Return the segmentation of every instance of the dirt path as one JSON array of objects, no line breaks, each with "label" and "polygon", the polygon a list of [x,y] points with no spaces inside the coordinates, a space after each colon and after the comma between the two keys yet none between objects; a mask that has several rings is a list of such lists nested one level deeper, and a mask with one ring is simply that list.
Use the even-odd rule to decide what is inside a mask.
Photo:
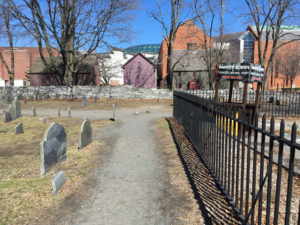
[{"label": "dirt path", "polygon": [[[79,205],[69,206],[74,208],[62,217],[59,214],[55,215],[57,224],[86,224],[90,225],[97,224],[120,224],[124,225],[141,224],[174,224],[176,215],[169,213],[171,212],[172,202],[166,191],[169,187],[168,179],[168,175],[166,171],[166,163],[162,151],[159,149],[157,137],[155,133],[156,128],[153,122],[157,119],[161,117],[171,116],[172,111],[170,106],[164,107],[151,108],[151,113],[145,113],[145,108],[131,109],[124,109],[117,112],[117,121],[100,135],[98,138],[103,142],[107,152],[105,162],[101,160],[93,175],[94,179],[92,188],[88,199]],[[86,116],[92,119],[109,118],[111,112],[103,111],[73,111],[72,116],[84,117]],[[47,115],[55,111],[48,111],[42,112]],[[138,115],[134,115],[136,111],[140,111]],[[23,114],[31,113],[25,111]]]}]

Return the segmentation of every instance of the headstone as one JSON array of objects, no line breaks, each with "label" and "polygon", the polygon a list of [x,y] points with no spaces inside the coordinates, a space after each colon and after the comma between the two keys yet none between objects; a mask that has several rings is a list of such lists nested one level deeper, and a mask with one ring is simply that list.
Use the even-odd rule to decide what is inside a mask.
[{"label": "headstone", "polygon": [[116,114],[115,110],[116,112],[116,104],[114,104],[116,103],[112,104],[113,111],[113,115],[112,120],[115,121]]},{"label": "headstone", "polygon": [[13,102],[13,106],[15,110],[16,116],[16,118],[20,118],[21,116],[21,107],[20,102],[18,97],[15,97]]},{"label": "headstone", "polygon": [[60,170],[52,179],[51,181],[52,183],[52,192],[55,196],[56,195],[60,188],[63,186],[67,179],[66,178],[64,172]]},{"label": "headstone", "polygon": [[36,110],[35,106],[32,106],[32,111],[33,117],[36,117],[37,113],[36,115]]},{"label": "headstone", "polygon": [[64,127],[62,126],[57,123],[53,122],[49,128],[46,131],[44,135],[43,140],[40,144],[40,175],[42,176],[46,174],[50,169],[61,162],[66,159],[66,133]]},{"label": "headstone", "polygon": [[3,103],[1,99],[0,100],[0,107],[3,107]]},{"label": "headstone", "polygon": [[11,105],[9,105],[8,110],[9,114],[10,113],[12,120],[15,120],[16,119],[16,115],[15,108]]},{"label": "headstone", "polygon": [[45,124],[47,122],[47,118],[45,117],[40,118],[40,120]]},{"label": "headstone", "polygon": [[60,117],[61,113],[60,112],[60,108],[58,108],[58,117]]},{"label": "headstone", "polygon": [[92,129],[90,123],[88,119],[85,119],[82,124],[79,136],[79,149],[81,149],[86,146],[90,144],[92,141]]},{"label": "headstone", "polygon": [[12,119],[11,114],[7,111],[3,111],[3,113],[4,119],[3,117],[4,122],[8,122],[12,121]]},{"label": "headstone", "polygon": [[27,103],[27,99],[25,97],[24,99],[24,105],[28,104]]},{"label": "headstone", "polygon": [[68,117],[71,118],[71,110],[69,106],[68,109]]},{"label": "headstone", "polygon": [[150,108],[149,104],[147,104],[147,108],[146,113],[150,113]]},{"label": "headstone", "polygon": [[94,103],[97,103],[97,97],[94,97]]},{"label": "headstone", "polygon": [[87,101],[86,96],[83,96],[82,99],[82,108],[85,108],[87,105]]},{"label": "headstone", "polygon": [[24,133],[23,128],[23,123],[18,123],[15,128],[15,134],[19,134]]}]

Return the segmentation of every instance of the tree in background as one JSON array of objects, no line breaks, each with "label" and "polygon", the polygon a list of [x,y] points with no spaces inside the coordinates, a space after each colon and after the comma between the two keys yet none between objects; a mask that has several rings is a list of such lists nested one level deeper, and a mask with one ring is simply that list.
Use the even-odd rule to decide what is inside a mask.
[{"label": "tree in background", "polygon": [[[299,0],[271,0],[267,1],[263,0],[245,0],[249,12],[247,15],[251,22],[254,22],[256,34],[256,36],[258,43],[258,60],[260,65],[265,65],[264,85],[264,89],[268,89],[268,80],[271,69],[272,71],[273,63],[276,51],[282,46],[290,43],[296,40],[300,39],[298,35],[292,40],[284,42],[280,42],[280,38],[288,34],[281,32],[281,26],[289,22],[298,18],[299,19]],[[266,54],[270,51],[269,55]]]},{"label": "tree in background", "polygon": [[[195,14],[195,21],[199,23],[200,27],[204,34],[204,38],[203,42],[202,47],[205,51],[205,60],[209,78],[209,84],[211,89],[213,89],[215,85],[215,76],[214,74],[215,64],[221,62],[223,57],[224,47],[223,36],[224,24],[223,26],[224,14],[225,0],[194,0],[193,5],[193,10]],[[213,44],[213,33],[216,37],[216,29],[218,34],[218,39],[217,43]]]},{"label": "tree in background", "polygon": [[279,66],[279,71],[282,75],[283,81],[287,81],[286,80],[290,81],[290,86],[292,89],[293,83],[293,82],[297,76],[300,76],[300,45],[299,43],[295,43],[295,45],[291,46],[282,47],[278,52],[279,57],[278,61],[279,63],[278,68]]},{"label": "tree in background", "polygon": [[173,73],[173,60],[172,58],[175,39],[178,28],[181,24],[179,21],[180,14],[182,10],[182,8],[183,0],[172,0],[168,1],[170,4],[171,12],[169,17],[165,15],[164,14],[161,8],[161,4],[160,4],[159,0],[157,0],[157,9],[153,10],[151,14],[153,18],[161,24],[162,28],[162,33],[163,39],[167,46],[167,73],[169,80],[169,84],[170,90],[174,90]]},{"label": "tree in background", "polygon": [[10,85],[14,85],[15,66],[14,61],[14,39],[16,35],[16,27],[17,25],[15,20],[12,15],[11,10],[6,0],[1,0],[0,17],[0,23],[1,39],[4,39],[4,42],[8,42],[9,46],[10,60],[9,62],[6,61],[4,55],[3,56],[4,51],[0,50],[0,59],[5,68],[9,75],[9,77]]},{"label": "tree in background", "polygon": [[[62,84],[70,86],[74,85],[75,77],[81,62],[89,55],[95,51],[99,46],[108,44],[107,38],[111,36],[120,42],[126,40],[129,36],[130,30],[129,22],[132,18],[132,12],[136,7],[136,0],[45,0],[41,1],[35,0],[22,0],[18,1],[10,0],[9,3],[11,9],[14,13],[14,15],[26,30],[37,42],[39,49],[41,59],[46,68],[58,75]],[[55,57],[54,48],[57,48],[60,54],[60,58]],[[49,59],[44,55],[43,50],[45,46],[49,55]],[[76,54],[84,49],[84,54]]]},{"label": "tree in background", "polygon": [[120,70],[120,63],[110,63],[103,58],[98,58],[98,64],[99,70],[101,74],[100,78],[101,80],[101,84],[106,85],[106,86],[111,84],[110,83],[111,79],[115,78],[119,78],[118,73],[119,68]]}]

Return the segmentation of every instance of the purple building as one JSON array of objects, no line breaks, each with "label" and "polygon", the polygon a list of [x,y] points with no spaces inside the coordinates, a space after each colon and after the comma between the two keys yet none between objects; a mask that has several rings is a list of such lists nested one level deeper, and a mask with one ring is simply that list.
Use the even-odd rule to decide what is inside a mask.
[{"label": "purple building", "polygon": [[132,85],[135,87],[152,88],[156,88],[156,68],[154,63],[147,58],[142,54],[138,53],[125,63],[122,67],[124,70],[124,85]]}]

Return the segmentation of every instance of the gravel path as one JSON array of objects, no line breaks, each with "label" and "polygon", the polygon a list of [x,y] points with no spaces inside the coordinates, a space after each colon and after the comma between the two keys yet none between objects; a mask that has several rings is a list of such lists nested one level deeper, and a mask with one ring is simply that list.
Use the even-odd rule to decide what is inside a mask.
[{"label": "gravel path", "polygon": [[[139,115],[135,115],[136,109],[124,109],[117,112],[117,121],[102,133],[99,137],[109,152],[104,164],[99,161],[99,168],[94,172],[93,177],[95,177],[93,190],[88,200],[84,202],[71,213],[62,218],[57,219],[58,224],[86,224],[90,225],[97,224],[120,224],[124,225],[145,224],[169,224],[173,221],[172,215],[168,215],[165,204],[166,197],[165,190],[168,186],[164,159],[158,145],[157,138],[154,132],[156,128],[153,122],[156,118],[171,116],[171,107],[164,107],[159,109],[152,109],[150,113],[145,113],[145,109],[140,109]],[[91,119],[96,119],[111,118],[112,111],[97,110],[92,111],[72,111],[72,117],[87,117]],[[56,115],[54,110],[40,111],[44,116],[51,115]],[[30,111],[22,111],[23,115],[30,114]]]}]

